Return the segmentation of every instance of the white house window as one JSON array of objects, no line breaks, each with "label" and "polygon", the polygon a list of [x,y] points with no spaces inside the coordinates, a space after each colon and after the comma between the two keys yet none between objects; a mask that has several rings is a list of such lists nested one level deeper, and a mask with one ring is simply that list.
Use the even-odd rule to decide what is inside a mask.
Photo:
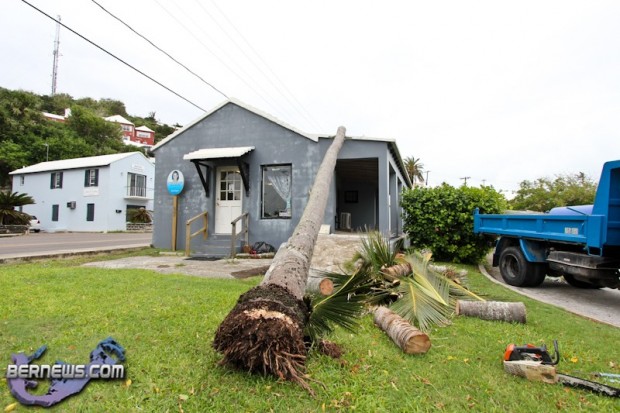
[{"label": "white house window", "polygon": [[133,173],[128,173],[128,189],[127,196],[138,197],[146,197],[146,175],[144,175]]},{"label": "white house window", "polygon": [[26,176],[22,175],[20,177],[20,186],[23,186],[25,183],[25,177]]},{"label": "white house window", "polygon": [[133,128],[132,126],[124,124],[121,124],[121,127],[123,131],[132,132]]},{"label": "white house window", "polygon": [[150,134],[146,132],[139,132],[141,131],[137,132],[137,137],[144,138],[149,138],[150,136]]},{"label": "white house window", "polygon": [[84,186],[87,187],[97,187],[98,185],[98,174],[99,170],[97,169],[86,169],[85,171],[85,175]]},{"label": "white house window", "polygon": [[276,166],[263,166],[262,171],[262,209],[261,218],[266,219],[280,218],[291,219],[292,168],[291,165],[278,165]]},{"label": "white house window", "polygon": [[63,172],[53,172],[52,174],[51,172],[51,177],[50,188],[53,189],[62,188]]}]

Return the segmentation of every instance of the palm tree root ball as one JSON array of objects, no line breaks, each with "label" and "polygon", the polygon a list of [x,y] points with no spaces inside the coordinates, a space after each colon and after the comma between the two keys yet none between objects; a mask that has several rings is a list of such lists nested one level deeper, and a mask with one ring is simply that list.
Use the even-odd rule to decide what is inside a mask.
[{"label": "palm tree root ball", "polygon": [[279,378],[296,382],[306,388],[308,388],[302,377],[304,369],[307,350],[304,340],[304,327],[308,321],[309,311],[307,304],[291,295],[286,288],[272,284],[258,286],[240,296],[236,305],[223,321],[216,332],[213,347],[224,356],[220,364],[228,364],[247,371],[275,376]]}]

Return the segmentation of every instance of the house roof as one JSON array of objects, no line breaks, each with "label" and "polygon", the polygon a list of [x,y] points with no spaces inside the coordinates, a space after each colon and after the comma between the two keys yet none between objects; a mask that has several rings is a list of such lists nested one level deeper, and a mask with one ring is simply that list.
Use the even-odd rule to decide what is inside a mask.
[{"label": "house roof", "polygon": [[137,131],[154,132],[153,130],[144,125],[143,126],[137,127],[134,129]]},{"label": "house roof", "polygon": [[48,118],[63,121],[67,120],[66,119],[66,117],[64,116],[46,112],[42,112],[43,115]]},{"label": "house roof", "polygon": [[159,142],[159,143],[152,148],[156,150],[206,118],[215,112],[228,104],[234,104],[251,112],[275,123],[315,142],[317,142],[319,136],[315,134],[306,133],[267,113],[251,106],[235,98],[229,98],[201,116],[173,133]]},{"label": "house roof", "polygon": [[125,153],[87,157],[53,161],[43,162],[33,165],[12,171],[9,175],[34,173],[59,170],[75,169],[110,165],[112,163],[125,158],[138,154],[146,158],[141,152],[130,152]]},{"label": "house roof", "polygon": [[103,118],[107,121],[125,124],[134,125],[132,122],[119,115],[114,115],[109,117]]},{"label": "house roof", "polygon": [[247,147],[238,147],[216,148],[209,148],[197,150],[184,155],[183,158],[184,160],[207,159],[230,158],[236,158],[241,156],[255,149],[254,145]]}]

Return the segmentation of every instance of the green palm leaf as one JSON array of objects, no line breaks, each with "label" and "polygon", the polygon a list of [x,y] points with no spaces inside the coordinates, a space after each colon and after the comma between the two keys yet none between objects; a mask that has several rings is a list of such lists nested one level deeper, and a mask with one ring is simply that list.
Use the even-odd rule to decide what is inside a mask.
[{"label": "green palm leaf", "polygon": [[310,297],[312,310],[310,316],[309,321],[306,326],[305,333],[313,343],[318,342],[319,339],[331,333],[334,326],[339,326],[350,331],[355,331],[358,325],[358,320],[364,311],[368,297],[367,293],[373,281],[369,279],[368,274],[362,271],[357,272],[343,280],[343,275],[335,273],[324,273],[325,276],[334,280],[337,287],[336,291],[327,297],[319,296]]}]

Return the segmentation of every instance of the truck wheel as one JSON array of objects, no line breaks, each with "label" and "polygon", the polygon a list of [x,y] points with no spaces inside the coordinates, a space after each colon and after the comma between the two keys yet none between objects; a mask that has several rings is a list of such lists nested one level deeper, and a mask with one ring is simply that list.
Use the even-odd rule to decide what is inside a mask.
[{"label": "truck wheel", "polygon": [[524,286],[531,287],[536,287],[540,285],[544,282],[548,268],[548,265],[545,263],[535,263],[527,262],[529,269],[526,278],[527,278],[526,282]]},{"label": "truck wheel", "polygon": [[564,278],[567,283],[572,286],[577,288],[586,289],[598,289],[602,287],[588,282],[587,282],[575,279],[572,275],[568,274],[564,274]]},{"label": "truck wheel", "polygon": [[504,249],[500,255],[499,264],[500,272],[504,281],[509,285],[521,287],[532,287],[540,285],[544,281],[546,273],[546,264],[531,263],[526,260],[520,248],[515,246],[511,246]]}]

